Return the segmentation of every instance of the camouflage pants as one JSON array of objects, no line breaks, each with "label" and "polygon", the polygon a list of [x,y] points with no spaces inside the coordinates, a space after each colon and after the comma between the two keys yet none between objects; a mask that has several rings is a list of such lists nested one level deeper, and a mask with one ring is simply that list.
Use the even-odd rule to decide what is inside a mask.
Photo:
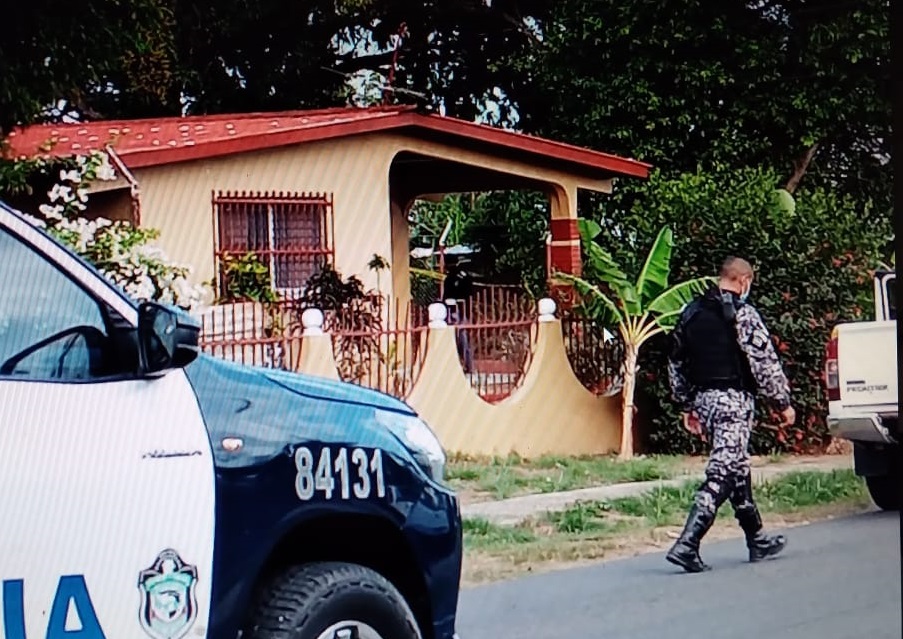
[{"label": "camouflage pants", "polygon": [[714,514],[725,500],[730,499],[738,520],[744,529],[754,529],[760,526],[757,510],[752,498],[750,470],[749,440],[754,421],[755,409],[754,398],[749,394],[734,390],[720,391],[707,391],[699,394],[694,403],[694,409],[711,445],[711,450],[705,473],[706,478],[696,495],[696,502],[700,508]]}]

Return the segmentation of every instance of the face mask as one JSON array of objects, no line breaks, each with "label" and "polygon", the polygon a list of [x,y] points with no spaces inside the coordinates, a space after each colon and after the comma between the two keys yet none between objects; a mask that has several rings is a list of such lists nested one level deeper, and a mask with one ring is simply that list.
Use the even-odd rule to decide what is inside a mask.
[{"label": "face mask", "polygon": [[744,292],[740,293],[739,297],[740,301],[741,301],[745,302],[747,299],[749,295],[751,287],[751,282],[746,288],[745,286]]}]

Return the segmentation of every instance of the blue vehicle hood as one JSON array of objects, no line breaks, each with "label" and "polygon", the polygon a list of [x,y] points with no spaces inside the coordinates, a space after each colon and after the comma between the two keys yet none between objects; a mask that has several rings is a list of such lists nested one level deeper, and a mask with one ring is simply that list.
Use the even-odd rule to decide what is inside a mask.
[{"label": "blue vehicle hood", "polygon": [[290,391],[306,397],[349,404],[355,404],[397,412],[407,415],[414,414],[411,408],[401,401],[389,395],[354,384],[275,369],[253,368],[254,373],[262,376],[272,383],[276,384]]},{"label": "blue vehicle hood", "polygon": [[[247,366],[203,354],[184,369],[194,390],[210,436],[217,465],[231,467],[252,465],[265,462],[285,451],[286,447],[308,441],[358,442],[395,447],[399,444],[394,436],[377,421],[376,413],[388,411],[407,416],[416,414],[404,402],[383,393],[348,383],[273,369]],[[226,437],[239,437],[245,442],[242,454],[225,454],[219,443]]]}]

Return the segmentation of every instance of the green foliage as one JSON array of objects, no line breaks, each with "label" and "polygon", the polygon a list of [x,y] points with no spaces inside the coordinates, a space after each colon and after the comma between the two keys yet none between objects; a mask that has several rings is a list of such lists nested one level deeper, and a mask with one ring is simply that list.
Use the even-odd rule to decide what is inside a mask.
[{"label": "green foliage", "polygon": [[[142,115],[151,104],[155,113],[178,113],[177,71],[175,67],[177,34],[173,0],[131,0],[126,8],[120,3],[98,0],[69,4],[45,0],[18,4],[14,10],[6,12],[4,28],[17,37],[4,39],[0,46],[0,135],[8,132],[12,126],[72,112],[82,115]],[[110,84],[119,90],[115,93],[107,90]]]},{"label": "green foliage", "polygon": [[580,219],[579,224],[585,261],[585,272],[583,277],[557,272],[555,278],[573,285],[582,300],[574,311],[602,324],[617,328],[623,340],[624,348],[621,439],[619,455],[622,459],[629,459],[633,454],[633,436],[634,402],[639,351],[651,339],[673,328],[680,313],[690,300],[710,285],[710,278],[702,277],[694,278],[669,287],[670,264],[673,244],[673,234],[667,226],[660,229],[634,282],[630,281],[611,254],[595,240],[601,235],[602,226],[592,221]]},{"label": "green foliage", "polygon": [[479,251],[472,261],[473,267],[495,283],[521,285],[535,297],[541,297],[546,291],[545,240],[549,226],[549,205],[545,194],[529,191],[449,194],[439,202],[417,201],[409,216],[412,247],[438,247],[438,240],[450,219],[452,225],[445,245],[469,244]]},{"label": "green foliage", "polygon": [[654,456],[621,461],[611,456],[591,456],[579,457],[545,456],[530,460],[525,460],[513,455],[503,458],[477,459],[450,459],[446,477],[457,490],[470,490],[491,494],[494,499],[502,499],[525,494],[558,492],[594,486],[672,478],[680,474],[680,457]]},{"label": "green foliage", "polygon": [[277,296],[272,287],[272,280],[269,268],[252,251],[238,255],[225,254],[222,260],[222,295],[219,301],[224,302],[248,301],[261,302],[273,302],[277,300]]},{"label": "green foliage", "polygon": [[352,275],[344,279],[333,265],[327,264],[307,280],[301,296],[294,304],[294,310],[299,320],[304,310],[315,307],[324,313],[324,330],[332,334],[333,350],[340,376],[345,381],[359,382],[368,376],[382,356],[379,335],[383,323],[376,297],[365,290],[360,279]]},{"label": "green foliage", "polygon": [[[590,220],[580,219],[579,225],[585,258],[584,277],[561,273],[555,274],[556,278],[573,284],[583,299],[576,311],[612,327],[621,327],[622,334],[630,345],[638,349],[645,340],[644,335],[656,330],[647,325],[647,315],[661,329],[670,329],[684,306],[697,294],[701,293],[710,283],[710,278],[697,278],[669,287],[671,253],[674,241],[672,231],[666,227],[661,229],[651,247],[635,281],[631,282],[611,254],[596,241],[601,232],[601,225]],[[613,291],[614,295],[606,294],[605,288]]]},{"label": "green foliage", "polygon": [[[797,451],[824,443],[826,407],[821,385],[824,347],[832,327],[838,322],[869,319],[871,306],[871,275],[890,234],[890,222],[872,214],[874,203],[803,184],[795,195],[795,211],[791,216],[774,208],[773,193],[782,177],[773,170],[749,169],[711,173],[699,171],[670,178],[657,171],[648,183],[625,185],[593,214],[604,231],[596,238],[627,271],[639,268],[643,239],[665,224],[675,229],[672,275],[676,280],[714,275],[727,254],[744,255],[758,271],[750,301],[759,309],[771,331],[791,382],[798,415],[797,426],[790,429],[756,429],[752,442],[754,452]],[[655,338],[641,358],[637,397],[640,431],[649,434],[647,445],[657,452],[701,452],[705,446],[682,429],[664,375],[667,339]],[[762,422],[778,424],[768,413],[762,413]]]},{"label": "green foliage", "polygon": [[309,278],[305,285],[302,295],[299,300],[300,309],[317,308],[326,313],[330,311],[339,312],[348,315],[350,309],[368,298],[360,279],[355,276],[350,276],[343,281],[341,274],[337,272],[332,265],[326,265],[315,274]]},{"label": "green foliage", "polygon": [[876,214],[886,215],[891,206],[891,165],[883,161],[891,154],[889,1],[867,0],[853,4],[775,0],[764,3],[711,0],[634,0],[563,0],[553,3],[550,14],[539,19],[544,41],[524,57],[512,57],[511,64],[522,71],[522,83],[512,89],[525,131],[648,161],[665,171],[692,172],[698,167],[772,166],[781,171],[781,187],[788,181],[796,163],[816,143],[819,147],[805,177],[810,184],[876,200]]}]

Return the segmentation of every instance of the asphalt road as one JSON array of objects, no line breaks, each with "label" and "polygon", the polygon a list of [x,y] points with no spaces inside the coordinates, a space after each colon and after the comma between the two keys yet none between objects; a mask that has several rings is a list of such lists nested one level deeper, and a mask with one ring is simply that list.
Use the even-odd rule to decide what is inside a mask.
[{"label": "asphalt road", "polygon": [[893,513],[872,512],[857,516],[786,530],[788,544],[781,556],[756,564],[747,563],[742,539],[703,544],[701,556],[714,568],[708,573],[686,574],[667,563],[662,552],[544,574],[462,590],[457,628],[462,639],[556,639],[570,637],[617,639],[901,639],[901,608],[900,515]]}]

